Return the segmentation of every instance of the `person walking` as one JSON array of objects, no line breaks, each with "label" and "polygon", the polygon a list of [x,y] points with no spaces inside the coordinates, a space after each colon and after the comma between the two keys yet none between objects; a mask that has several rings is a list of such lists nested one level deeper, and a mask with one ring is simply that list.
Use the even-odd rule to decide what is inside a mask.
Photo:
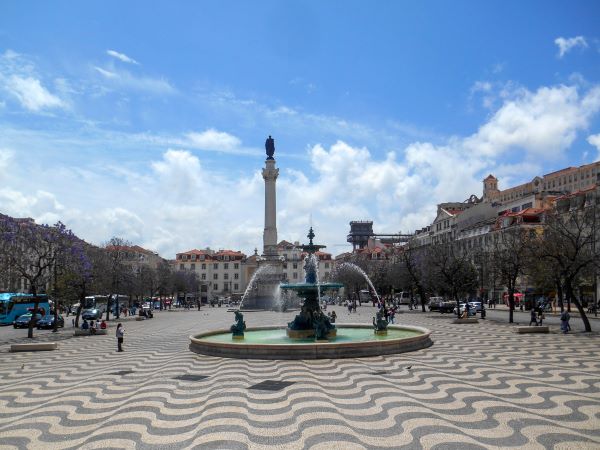
[{"label": "person walking", "polygon": [[124,329],[121,323],[117,324],[116,333],[118,348],[117,352],[123,352],[122,346],[124,338]]},{"label": "person walking", "polygon": [[537,314],[538,318],[538,322],[541,327],[543,323],[544,318],[545,320],[544,310],[543,306],[540,306],[539,305]]},{"label": "person walking", "polygon": [[536,311],[533,307],[530,312],[530,321],[529,326],[533,325],[531,324],[535,322],[535,326],[538,326],[537,315]]},{"label": "person walking", "polygon": [[567,310],[564,310],[561,315],[560,317],[561,323],[561,330],[565,335],[569,330],[570,332],[570,324],[569,326],[570,315]]}]

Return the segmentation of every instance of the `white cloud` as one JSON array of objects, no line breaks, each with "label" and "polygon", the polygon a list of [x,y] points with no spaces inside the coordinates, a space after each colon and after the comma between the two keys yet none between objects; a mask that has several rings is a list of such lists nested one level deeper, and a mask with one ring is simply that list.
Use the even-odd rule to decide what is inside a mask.
[{"label": "white cloud", "polygon": [[67,103],[57,95],[50,92],[42,83],[41,78],[35,71],[33,64],[20,54],[9,49],[4,52],[0,57],[0,89],[5,92],[18,101],[23,108],[33,112],[39,112],[50,109],[67,107]]},{"label": "white cloud", "polygon": [[519,148],[525,150],[527,154],[556,158],[571,145],[579,130],[587,128],[590,118],[600,110],[600,87],[595,87],[581,96],[575,86],[558,86],[556,87],[543,87],[534,92],[521,89],[514,98],[507,99],[489,121],[479,128],[478,132],[464,140],[464,145],[474,153],[487,156],[498,156],[509,150]]},{"label": "white cloud", "polygon": [[13,157],[14,153],[12,150],[4,148],[0,148],[0,172],[3,172],[8,169],[9,165],[10,164]]},{"label": "white cloud", "polygon": [[596,160],[600,160],[600,133],[598,134],[588,136],[587,141],[590,145],[595,146],[598,151],[598,155],[596,159]]},{"label": "white cloud", "polygon": [[165,94],[173,94],[178,91],[170,84],[168,80],[161,78],[155,78],[135,75],[125,70],[109,70],[105,68],[94,66],[94,70],[101,74],[103,78],[107,80],[113,87],[120,88],[136,91],[142,91],[149,92],[160,95]]},{"label": "white cloud", "polygon": [[567,53],[574,48],[579,47],[583,48],[587,48],[588,46],[586,39],[582,36],[577,36],[572,38],[566,38],[560,37],[556,38],[554,42],[558,46],[559,50],[558,58],[561,58]]},{"label": "white cloud", "polygon": [[205,150],[231,150],[239,147],[241,143],[240,139],[232,135],[225,132],[221,132],[211,128],[201,132],[191,132],[186,134],[186,138],[189,140],[189,144],[194,147]]},{"label": "white cloud", "polygon": [[5,82],[5,88],[18,99],[22,106],[31,111],[38,111],[49,108],[61,108],[65,106],[64,102],[59,98],[49,92],[46,88],[42,86],[40,80],[30,77],[23,77],[12,75]]},{"label": "white cloud", "polygon": [[108,55],[113,57],[123,62],[133,64],[139,65],[139,63],[135,60],[122,53],[112,50],[108,49],[106,52]]},{"label": "white cloud", "polygon": [[107,78],[118,78],[118,75],[114,72],[109,71],[105,69],[95,66],[94,65],[94,69]]}]

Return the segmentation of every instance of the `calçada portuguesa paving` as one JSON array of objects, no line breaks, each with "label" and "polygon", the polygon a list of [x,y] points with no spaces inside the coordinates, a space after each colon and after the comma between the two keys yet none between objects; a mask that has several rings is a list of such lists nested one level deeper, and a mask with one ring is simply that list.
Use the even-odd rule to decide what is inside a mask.
[{"label": "cal\u00e7ada portuguesa paving", "polygon": [[[470,325],[453,325],[449,314],[411,312],[397,315],[397,322],[431,328],[434,345],[428,349],[397,355],[355,359],[298,361],[235,360],[201,356],[188,351],[189,335],[216,328],[229,328],[234,316],[224,308],[203,307],[201,311],[156,312],[154,320],[140,322],[125,320],[125,353],[117,353],[113,321],[108,336],[68,338],[72,331],[68,326],[59,332],[57,352],[8,353],[9,343],[25,342],[26,330],[0,329],[0,449],[23,449],[120,448],[155,449],[176,448],[369,449],[434,449],[547,448],[600,449],[600,334],[562,334],[551,324],[551,334],[515,335],[512,326],[493,319]],[[282,324],[292,319],[294,313],[255,312],[244,314],[248,326]],[[342,307],[335,307],[339,322],[370,323],[375,308],[363,306],[352,316]],[[56,338],[50,332],[38,331],[41,340]],[[497,312],[489,316],[507,318]]]}]

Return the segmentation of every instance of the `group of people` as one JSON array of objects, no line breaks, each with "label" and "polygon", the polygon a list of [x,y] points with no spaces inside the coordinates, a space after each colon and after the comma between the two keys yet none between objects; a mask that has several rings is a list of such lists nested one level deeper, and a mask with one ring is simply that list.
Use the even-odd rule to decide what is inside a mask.
[{"label": "group of people", "polygon": [[536,307],[538,308],[532,308],[530,312],[530,321],[529,326],[532,326],[532,322],[536,326],[541,326],[543,325],[543,321],[545,318],[544,309],[540,306]]},{"label": "group of people", "polygon": [[89,330],[91,335],[92,334],[96,334],[96,333],[98,329],[105,330],[107,329],[107,325],[104,319],[101,322],[92,320],[88,323],[88,321],[84,319],[83,324],[82,322],[81,329],[84,330]]},{"label": "group of people", "polygon": [[[105,320],[100,321],[102,322],[92,320],[89,322],[86,320],[84,320],[81,327],[82,330],[89,330],[91,334],[96,334],[98,328],[102,330],[107,330],[107,324]],[[117,346],[117,352],[123,352],[122,346],[124,339],[124,329],[122,324],[118,323],[116,330]]]}]

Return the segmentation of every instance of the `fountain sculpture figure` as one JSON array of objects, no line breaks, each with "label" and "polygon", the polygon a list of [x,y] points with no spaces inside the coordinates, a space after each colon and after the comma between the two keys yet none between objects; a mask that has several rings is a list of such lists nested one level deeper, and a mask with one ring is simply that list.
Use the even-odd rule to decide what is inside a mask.
[{"label": "fountain sculpture figure", "polygon": [[281,284],[281,290],[291,290],[296,292],[298,296],[304,299],[300,314],[296,315],[293,321],[288,323],[287,332],[288,337],[299,339],[313,337],[318,340],[322,340],[335,337],[336,333],[335,327],[321,310],[319,302],[319,291],[327,289],[340,289],[344,285],[339,283],[318,283],[317,279],[318,261],[315,265],[316,256],[315,253],[326,246],[314,244],[313,241],[315,235],[311,226],[308,236],[309,240],[309,244],[301,246],[302,250],[307,253],[304,267],[306,275],[304,283],[286,284]]},{"label": "fountain sculpture figure", "polygon": [[380,309],[376,314],[376,315],[373,319],[373,325],[375,334],[380,335],[388,334],[387,333],[388,321],[384,319],[384,314],[382,309]]},{"label": "fountain sculpture figure", "polygon": [[244,322],[243,318],[243,314],[239,311],[235,311],[235,317],[236,323],[231,326],[230,330],[232,333],[232,339],[244,339],[244,332],[246,328],[245,320]]}]

